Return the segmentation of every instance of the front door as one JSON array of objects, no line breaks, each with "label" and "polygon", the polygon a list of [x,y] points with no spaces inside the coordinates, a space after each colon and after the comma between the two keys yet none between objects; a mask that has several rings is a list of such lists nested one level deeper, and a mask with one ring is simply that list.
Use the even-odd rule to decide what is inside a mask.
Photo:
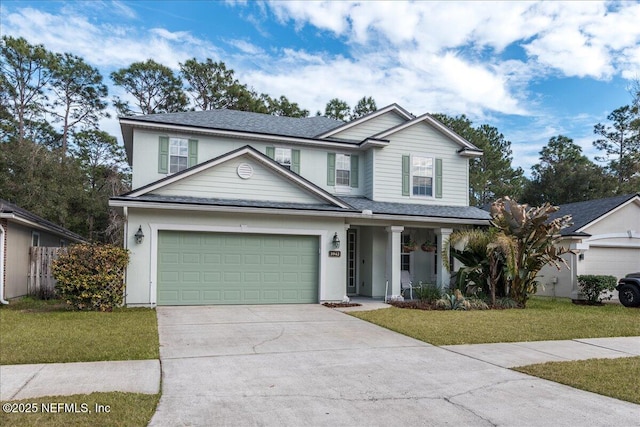
[{"label": "front door", "polygon": [[357,230],[353,229],[349,229],[347,232],[347,295],[352,296],[357,295],[357,247]]}]

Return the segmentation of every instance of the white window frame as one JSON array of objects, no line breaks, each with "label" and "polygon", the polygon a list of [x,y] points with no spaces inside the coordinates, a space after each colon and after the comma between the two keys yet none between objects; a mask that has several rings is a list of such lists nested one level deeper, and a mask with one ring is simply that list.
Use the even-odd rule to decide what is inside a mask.
[{"label": "white window frame", "polygon": [[[431,156],[417,155],[411,155],[410,174],[410,196],[418,198],[433,198],[435,189],[435,158]],[[416,194],[415,192],[414,177],[424,177],[432,179],[430,187],[431,190],[430,194]],[[427,164],[425,165],[414,165],[417,160],[425,160]],[[417,169],[424,168],[425,170],[425,174],[419,174]],[[431,172],[430,176],[428,172],[429,168]]]},{"label": "white window frame", "polygon": [[292,149],[290,148],[275,147],[274,154],[274,160],[287,169],[291,170],[292,164]]},{"label": "white window frame", "polygon": [[[346,154],[336,153],[335,164],[335,187],[341,189],[341,191],[350,191],[351,187],[351,154]],[[348,182],[345,184],[339,182],[338,174],[340,170],[341,172],[348,171]]]},{"label": "white window frame", "polygon": [[32,231],[31,242],[31,246],[34,247],[39,247],[40,245],[40,233],[35,231]]},{"label": "white window frame", "polygon": [[[181,171],[188,168],[189,156],[189,143],[188,139],[184,138],[177,138],[173,137],[169,139],[169,161],[168,170],[169,174],[173,174]],[[184,166],[180,165],[179,159],[184,159]],[[173,161],[173,158],[178,159],[178,163]]]}]

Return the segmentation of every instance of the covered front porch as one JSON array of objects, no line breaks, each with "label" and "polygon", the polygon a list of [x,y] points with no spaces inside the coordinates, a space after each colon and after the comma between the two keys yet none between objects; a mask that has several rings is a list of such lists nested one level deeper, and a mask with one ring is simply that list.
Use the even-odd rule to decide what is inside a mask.
[{"label": "covered front porch", "polygon": [[377,299],[393,298],[401,295],[402,285],[410,282],[436,284],[443,289],[449,286],[450,274],[446,269],[441,255],[447,241],[454,228],[430,225],[403,225],[391,224],[385,225],[349,224],[346,231],[345,260],[347,264],[346,293],[349,297],[362,296]]}]

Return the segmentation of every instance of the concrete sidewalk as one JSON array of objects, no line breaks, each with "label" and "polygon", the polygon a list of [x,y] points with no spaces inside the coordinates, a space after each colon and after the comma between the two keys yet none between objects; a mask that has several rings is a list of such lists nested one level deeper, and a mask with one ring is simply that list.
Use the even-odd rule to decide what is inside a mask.
[{"label": "concrete sidewalk", "polygon": [[88,394],[94,392],[111,392],[115,391],[154,394],[159,393],[161,372],[159,360],[137,360],[135,361],[117,361],[39,364],[11,365],[0,366],[0,401],[16,400],[48,396],[83,394]]},{"label": "concrete sidewalk", "polygon": [[570,361],[592,359],[615,358],[640,356],[640,337],[618,337],[616,338],[602,338],[527,342],[440,346],[444,349],[501,367],[508,368],[541,363]]}]

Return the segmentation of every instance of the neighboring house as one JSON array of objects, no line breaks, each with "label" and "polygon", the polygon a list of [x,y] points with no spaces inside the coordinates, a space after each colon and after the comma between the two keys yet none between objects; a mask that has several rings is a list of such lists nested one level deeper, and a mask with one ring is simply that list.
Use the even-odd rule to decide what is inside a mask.
[{"label": "neighboring house", "polygon": [[[427,114],[417,117],[394,104],[347,123],[323,117],[292,118],[229,110],[204,111],[125,117],[120,120],[128,160],[133,170],[133,191],[109,200],[126,217],[125,246],[132,252],[128,268],[126,302],[130,305],[167,305],[309,303],[340,300],[346,295],[359,295],[377,298],[400,294],[402,271],[408,271],[413,280],[447,285],[449,280],[439,253],[450,233],[457,228],[488,224],[489,214],[469,205],[468,160],[483,152]],[[432,253],[420,249],[422,242],[438,246]],[[409,241],[417,242],[417,251],[407,248]]]},{"label": "neighboring house", "polygon": [[559,270],[548,265],[540,272],[539,281],[543,286],[539,287],[538,294],[579,299],[579,290],[577,282],[577,275],[610,275],[620,278],[629,273],[640,271],[640,194],[632,194],[603,199],[560,205],[560,209],[551,218],[567,215],[572,215],[574,225],[562,230],[561,246],[572,248],[574,252],[562,255],[570,268],[563,267]]},{"label": "neighboring house", "polygon": [[85,241],[82,237],[68,230],[0,198],[0,292],[1,299],[8,299],[27,295],[28,291],[29,257],[29,248],[33,246],[60,247],[73,243]]}]

